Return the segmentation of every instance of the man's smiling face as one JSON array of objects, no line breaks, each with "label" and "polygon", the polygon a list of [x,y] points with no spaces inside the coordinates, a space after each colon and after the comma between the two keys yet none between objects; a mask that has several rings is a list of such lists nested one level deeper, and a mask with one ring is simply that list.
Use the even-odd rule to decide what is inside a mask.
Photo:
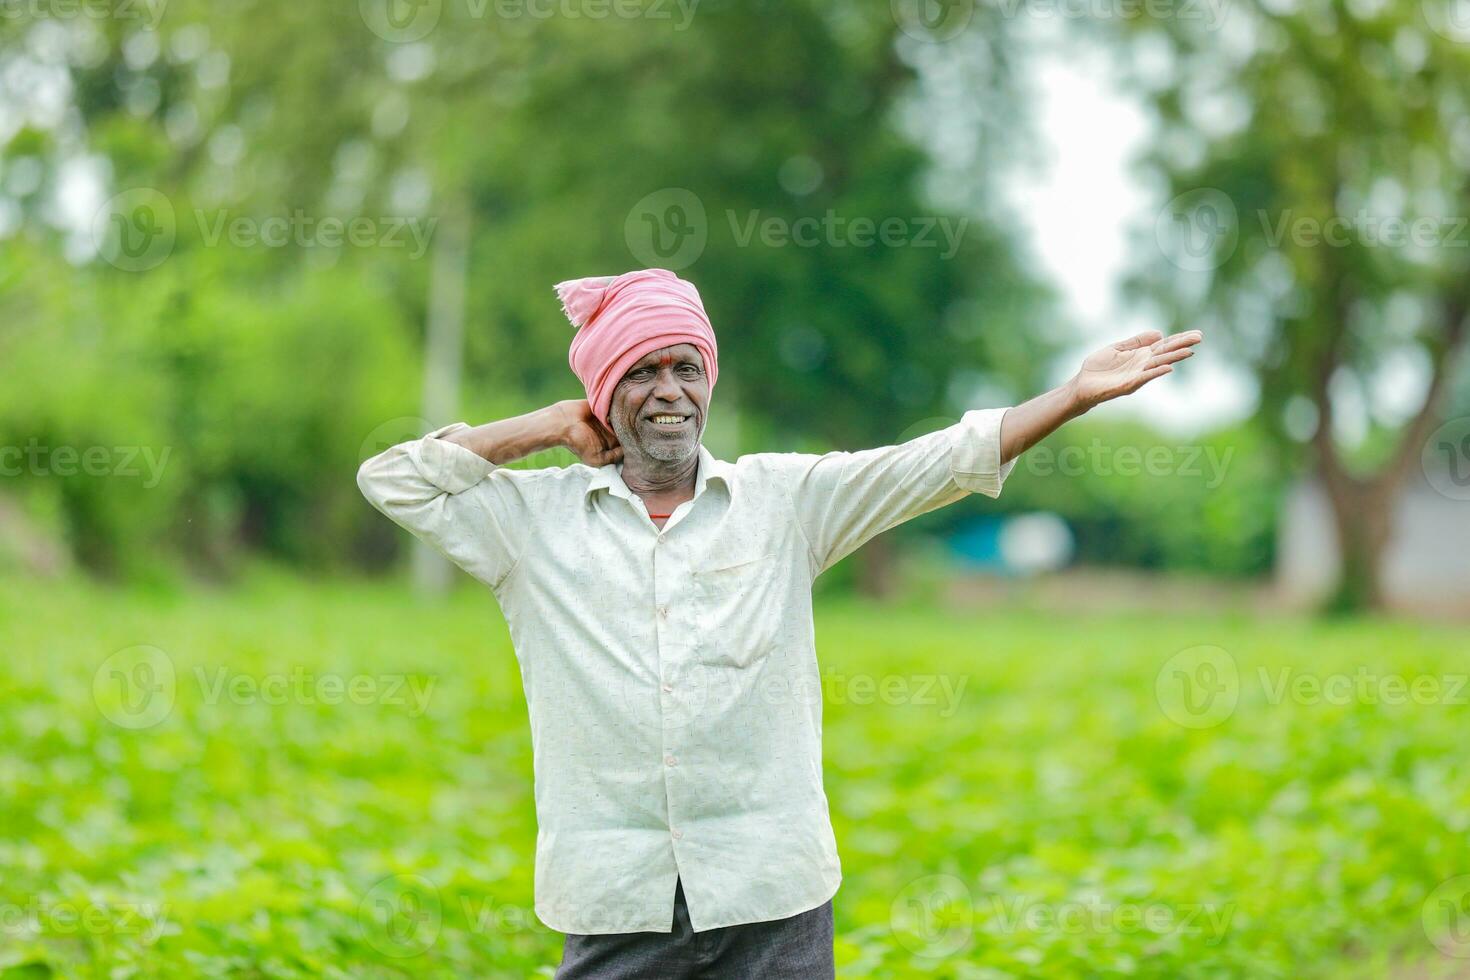
[{"label": "man's smiling face", "polygon": [[644,356],[627,371],[614,389],[609,415],[612,429],[623,447],[625,458],[632,454],[663,462],[681,462],[696,452],[704,425],[709,396],[709,385],[701,354],[694,345],[685,343],[655,350]]}]

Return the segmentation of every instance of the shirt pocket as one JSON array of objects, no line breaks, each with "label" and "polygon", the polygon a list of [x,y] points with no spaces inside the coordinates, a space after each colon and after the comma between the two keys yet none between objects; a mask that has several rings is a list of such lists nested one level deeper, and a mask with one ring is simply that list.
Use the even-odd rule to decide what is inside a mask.
[{"label": "shirt pocket", "polygon": [[775,627],[781,608],[779,585],[776,581],[776,553],[758,550],[748,553],[706,558],[692,573],[693,589],[699,615],[699,637],[700,661],[711,665],[748,667],[769,653],[775,637]]}]

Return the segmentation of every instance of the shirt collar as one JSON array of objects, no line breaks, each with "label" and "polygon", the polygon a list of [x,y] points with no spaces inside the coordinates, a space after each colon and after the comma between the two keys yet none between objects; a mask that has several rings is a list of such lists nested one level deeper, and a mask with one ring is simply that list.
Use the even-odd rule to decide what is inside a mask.
[{"label": "shirt collar", "polygon": [[[705,490],[709,480],[716,480],[724,485],[727,493],[733,497],[733,465],[726,461],[716,459],[701,443],[698,447],[699,463],[697,468],[694,498],[698,498]],[[584,492],[584,500],[597,490],[605,489],[612,495],[632,500],[634,494],[621,479],[621,463],[606,464],[593,472]]]}]

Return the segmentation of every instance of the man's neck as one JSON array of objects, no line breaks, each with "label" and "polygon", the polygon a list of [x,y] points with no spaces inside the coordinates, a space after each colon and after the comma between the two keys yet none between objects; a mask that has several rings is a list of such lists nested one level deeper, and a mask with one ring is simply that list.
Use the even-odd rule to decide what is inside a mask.
[{"label": "man's neck", "polygon": [[625,456],[620,472],[625,485],[642,499],[650,512],[671,512],[674,507],[692,498],[697,480],[699,454],[697,450],[685,460],[677,461],[658,460],[645,457],[632,458]]}]

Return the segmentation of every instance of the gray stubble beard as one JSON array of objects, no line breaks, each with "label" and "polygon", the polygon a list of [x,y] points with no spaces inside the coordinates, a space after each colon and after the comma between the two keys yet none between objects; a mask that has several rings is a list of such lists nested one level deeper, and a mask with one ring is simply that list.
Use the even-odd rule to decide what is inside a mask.
[{"label": "gray stubble beard", "polygon": [[703,431],[703,419],[699,427],[687,441],[679,444],[663,443],[656,446],[648,446],[635,437],[635,433],[627,430],[618,418],[614,418],[612,428],[625,453],[630,445],[636,446],[638,451],[649,458],[662,462],[673,463],[683,462],[697,451]]}]

